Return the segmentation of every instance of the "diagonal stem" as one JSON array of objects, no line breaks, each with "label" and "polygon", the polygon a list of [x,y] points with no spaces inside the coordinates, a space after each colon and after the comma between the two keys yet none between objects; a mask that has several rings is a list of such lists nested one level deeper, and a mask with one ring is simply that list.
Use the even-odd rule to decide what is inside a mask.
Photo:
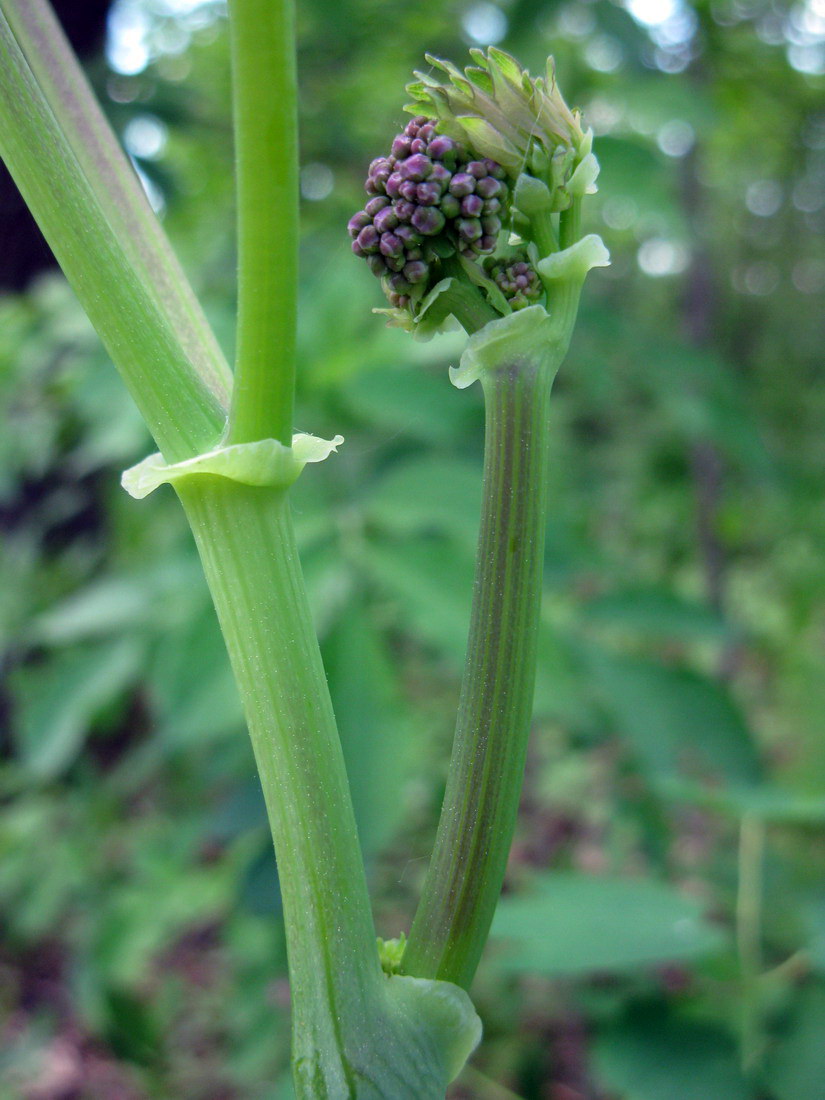
[{"label": "diagonal stem", "polygon": [[156,303],[178,335],[184,351],[218,401],[227,405],[232,375],[212,331],[134,171],[104,115],[75,56],[46,0],[2,0],[0,4],[28,65],[83,172],[87,182],[144,285],[154,291]]},{"label": "diagonal stem", "polygon": [[88,178],[23,53],[0,5],[0,153],[84,308],[120,372],[167,460],[182,460],[213,445],[221,430],[225,414],[219,398],[199,373],[153,287],[147,284],[109,211],[107,201],[99,194],[95,181]]}]

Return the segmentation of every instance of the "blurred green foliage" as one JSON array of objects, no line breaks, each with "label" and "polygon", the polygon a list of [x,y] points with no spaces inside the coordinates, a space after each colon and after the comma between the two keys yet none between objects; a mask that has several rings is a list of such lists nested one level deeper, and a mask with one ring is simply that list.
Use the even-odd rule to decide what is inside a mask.
[{"label": "blurred green foliage", "polygon": [[[359,203],[364,169],[402,122],[403,86],[425,50],[461,58],[469,42],[498,39],[532,67],[554,52],[563,89],[595,128],[603,170],[595,220],[613,253],[613,268],[592,278],[569,359],[558,381],[550,427],[554,464],[535,727],[519,829],[493,938],[475,990],[486,1039],[453,1097],[517,1096],[565,1100],[823,1100],[825,1016],[825,546],[822,340],[825,201],[825,14],[817,0],[787,6],[769,0],[453,3],[306,0],[299,7],[304,210],[298,429],[347,436],[340,454],[299,480],[294,504],[310,592],[346,752],[382,937],[409,927],[440,805],[469,608],[483,424],[479,394],[452,390],[445,371],[461,346],[457,335],[417,345],[371,316],[379,288],[349,253],[343,224]],[[194,1100],[288,1096],[288,994],[275,865],[241,713],[193,548],[171,491],[136,504],[118,489],[119,472],[150,449],[146,432],[63,281],[52,276],[0,304],[0,525],[3,529],[0,604],[0,1095],[23,1100],[178,1097]],[[220,337],[231,354],[233,315],[232,191],[226,29],[220,4],[121,0],[114,7],[110,61],[92,73],[107,109],[141,168]]]}]

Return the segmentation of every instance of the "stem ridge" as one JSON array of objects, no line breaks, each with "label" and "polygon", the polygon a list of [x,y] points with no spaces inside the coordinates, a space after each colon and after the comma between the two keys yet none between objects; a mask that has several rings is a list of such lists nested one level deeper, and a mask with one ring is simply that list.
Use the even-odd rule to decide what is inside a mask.
[{"label": "stem ridge", "polygon": [[549,353],[542,358],[525,358],[482,375],[487,419],[482,516],[477,553],[473,605],[452,758],[435,848],[403,962],[405,973],[447,980],[468,989],[476,970],[499,895],[516,820],[532,711],[543,558],[548,457],[546,424],[549,394],[555,370]]}]

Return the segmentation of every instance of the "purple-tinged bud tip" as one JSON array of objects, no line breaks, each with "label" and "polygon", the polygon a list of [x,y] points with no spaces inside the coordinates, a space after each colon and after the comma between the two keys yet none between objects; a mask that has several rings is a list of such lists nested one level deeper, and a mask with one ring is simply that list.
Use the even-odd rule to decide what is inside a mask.
[{"label": "purple-tinged bud tip", "polygon": [[391,205],[379,210],[375,216],[374,223],[376,230],[380,233],[385,233],[395,229],[398,225],[398,218]]},{"label": "purple-tinged bud tip", "polygon": [[436,182],[427,181],[427,182],[418,184],[415,189],[415,198],[418,203],[424,206],[430,206],[438,204],[441,197],[442,191],[441,186]]},{"label": "purple-tinged bud tip", "polygon": [[365,211],[372,219],[376,216],[380,210],[388,206],[390,201],[386,196],[378,195],[368,201],[365,206]]},{"label": "purple-tinged bud tip", "polygon": [[434,138],[427,147],[427,153],[431,158],[440,160],[449,155],[455,153],[456,147],[456,143],[450,138],[444,135],[439,135]]},{"label": "purple-tinged bud tip", "polygon": [[490,199],[499,195],[502,189],[502,184],[491,175],[479,180],[476,186],[476,193],[484,199]]},{"label": "purple-tinged bud tip", "polygon": [[386,257],[397,258],[403,253],[403,242],[396,235],[387,232],[381,235],[379,247],[382,254]]},{"label": "purple-tinged bud tip", "polygon": [[478,218],[481,214],[483,209],[484,203],[481,197],[476,194],[472,194],[463,198],[461,202],[461,213],[468,218]]},{"label": "purple-tinged bud tip", "polygon": [[457,226],[460,235],[463,240],[471,243],[479,239],[483,234],[481,224],[479,220],[474,218],[463,218],[458,221]]},{"label": "purple-tinged bud tip", "polygon": [[428,178],[432,171],[432,163],[429,158],[422,154],[416,154],[408,158],[399,164],[399,170],[404,178],[418,182]]},{"label": "purple-tinged bud tip", "polygon": [[433,236],[438,234],[444,227],[446,221],[444,216],[438,208],[434,207],[420,207],[416,208],[411,220],[413,227],[426,236]]},{"label": "purple-tinged bud tip", "polygon": [[449,185],[450,192],[456,197],[461,198],[474,192],[475,190],[476,181],[473,176],[465,172],[461,172],[454,175]]},{"label": "purple-tinged bud tip", "polygon": [[357,237],[359,232],[366,226],[370,224],[371,220],[369,215],[364,211],[359,211],[349,220],[347,228],[350,235],[353,239]]},{"label": "purple-tinged bud tip", "polygon": [[380,235],[373,225],[368,225],[361,230],[356,240],[357,243],[365,253],[372,253],[378,250]]},{"label": "purple-tinged bud tip", "polygon": [[413,260],[405,265],[403,269],[403,274],[408,283],[414,285],[426,281],[429,273],[429,269],[427,264],[421,260]]}]

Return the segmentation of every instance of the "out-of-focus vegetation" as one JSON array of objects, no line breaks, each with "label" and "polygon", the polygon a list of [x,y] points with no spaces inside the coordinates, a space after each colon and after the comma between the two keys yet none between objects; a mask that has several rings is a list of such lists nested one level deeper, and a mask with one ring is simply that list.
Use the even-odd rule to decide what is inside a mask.
[{"label": "out-of-focus vegetation", "polygon": [[[506,1095],[553,1100],[823,1100],[825,1075],[825,562],[822,325],[825,284],[825,8],[820,0],[651,0],[432,4],[426,0],[306,0],[299,5],[304,230],[298,429],[347,436],[340,455],[302,477],[294,497],[306,571],[351,775],[381,936],[409,926],[440,806],[466,628],[479,493],[482,410],[478,393],[453,391],[446,377],[459,337],[415,345],[371,315],[381,291],[348,248],[345,220],[359,206],[364,169],[402,123],[403,85],[425,50],[461,58],[468,44],[498,42],[536,69],[552,51],[567,100],[583,106],[603,163],[597,225],[613,253],[613,267],[590,279],[572,351],[556,387],[551,425],[554,470],[536,720],[517,839],[491,943],[473,994],[486,1027],[483,1045],[451,1096],[485,1099]],[[0,525],[3,529],[0,604],[0,1095],[23,1100],[288,1097],[288,988],[274,863],[251,751],[193,547],[171,490],[136,505],[118,488],[119,472],[150,449],[145,431],[67,287],[55,275],[0,303]],[[222,5],[198,0],[116,0],[107,57],[91,73],[229,352],[233,325],[233,225],[226,33]]]}]

